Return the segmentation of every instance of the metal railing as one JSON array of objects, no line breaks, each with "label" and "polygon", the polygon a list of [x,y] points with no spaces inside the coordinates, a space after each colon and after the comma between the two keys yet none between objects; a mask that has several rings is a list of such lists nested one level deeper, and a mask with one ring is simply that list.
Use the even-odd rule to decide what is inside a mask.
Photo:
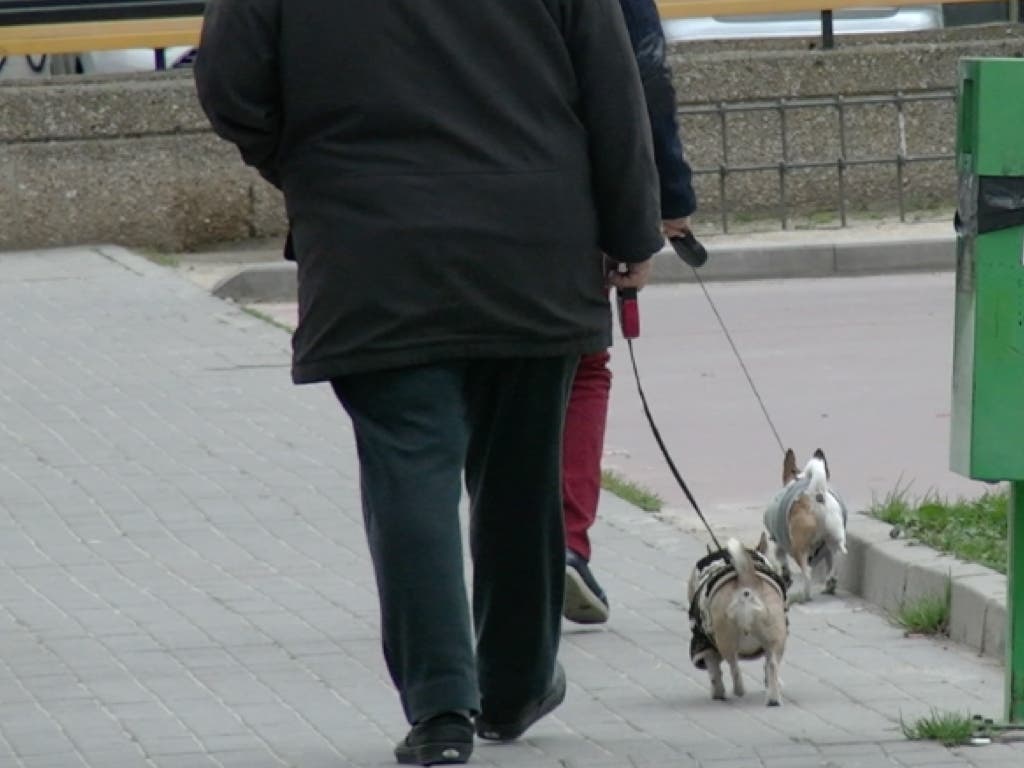
[{"label": "metal railing", "polygon": [[[783,229],[789,229],[798,212],[822,212],[821,202],[831,198],[840,226],[847,227],[851,211],[849,173],[856,168],[876,168],[883,171],[871,181],[875,188],[884,181],[884,168],[891,167],[900,222],[907,220],[908,206],[906,190],[908,168],[921,163],[943,163],[951,166],[955,156],[952,150],[909,152],[906,109],[912,105],[933,104],[942,109],[955,110],[956,94],[952,89],[913,93],[896,93],[846,97],[841,96],[798,99],[785,99],[684,106],[678,110],[685,145],[690,155],[689,128],[694,118],[710,118],[716,122],[717,133],[718,147],[703,146],[695,157],[719,156],[720,161],[716,166],[693,164],[696,185],[702,177],[717,177],[717,186],[703,190],[713,199],[709,209],[716,214],[723,232],[729,232],[736,210],[747,212],[753,209],[746,198],[737,206],[739,195],[729,196],[730,183],[745,175],[763,177],[767,173],[776,174],[776,205],[764,204],[762,210],[774,207],[777,219]],[[751,122],[758,113],[774,114],[778,127],[777,141],[770,142],[778,149],[777,158],[756,162],[735,162],[729,137],[733,130],[729,119],[741,116]],[[893,135],[885,142],[880,134],[872,146],[889,143],[896,148],[892,154],[877,152],[864,156],[850,151],[851,130],[848,119],[852,110],[888,106],[893,112]],[[800,154],[805,155],[816,145],[837,144],[837,154],[799,159],[793,157],[792,114],[796,111],[819,110],[835,116],[835,137],[804,138]],[[804,199],[814,198],[816,205],[796,204],[791,195],[793,177],[802,171],[834,171],[831,183],[820,177],[804,194]],[[935,170],[935,183],[942,189],[948,168]],[[764,119],[752,126],[747,133],[764,130]],[[768,185],[763,181],[755,184],[758,196],[764,193]],[[952,206],[953,184],[949,183],[949,202]],[[914,144],[936,143],[917,139]],[[865,144],[864,135],[857,144]]]}]

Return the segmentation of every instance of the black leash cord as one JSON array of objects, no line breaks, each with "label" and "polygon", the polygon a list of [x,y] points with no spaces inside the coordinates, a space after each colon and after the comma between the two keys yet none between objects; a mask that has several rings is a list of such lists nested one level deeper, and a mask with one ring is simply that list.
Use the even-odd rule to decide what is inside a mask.
[{"label": "black leash cord", "polygon": [[713,531],[690,490],[676,467],[666,447],[654,420],[642,387],[631,338],[626,338],[635,379],[644,412],[656,441],[676,481],[684,493],[707,530],[716,548],[721,550],[722,548]]},{"label": "black leash cord", "polygon": [[670,238],[670,243],[681,260],[692,268],[695,279],[701,288],[749,384],[757,400],[781,451],[785,454],[785,448],[773,421],[746,365],[717,307],[711,297],[698,271],[698,267],[704,266],[708,257],[706,249],[695,237],[690,231],[680,236]]}]

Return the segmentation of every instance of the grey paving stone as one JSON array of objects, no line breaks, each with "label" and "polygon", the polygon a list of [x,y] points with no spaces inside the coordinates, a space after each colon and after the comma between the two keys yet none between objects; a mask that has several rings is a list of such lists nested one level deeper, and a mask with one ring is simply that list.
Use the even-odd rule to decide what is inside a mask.
[{"label": "grey paving stone", "polygon": [[193,754],[171,755],[153,755],[150,759],[153,765],[157,768],[219,768],[219,764],[213,756],[202,753],[191,753]]},{"label": "grey paving stone", "polygon": [[51,755],[33,755],[17,757],[12,757],[10,762],[4,764],[23,768],[91,768],[90,764],[86,763],[82,756],[76,754],[55,756]]},{"label": "grey paving stone", "polygon": [[215,752],[211,754],[223,768],[280,768],[288,764],[267,750],[244,749],[242,750],[227,750]]},{"label": "grey paving stone", "polygon": [[[259,768],[392,765],[391,746],[407,730],[381,657],[374,583],[363,536],[351,429],[326,388],[293,388],[287,377],[288,335],[117,249],[119,262],[84,249],[0,259],[0,382],[0,759],[7,744],[29,749],[13,765],[37,768]],[[791,611],[791,637],[783,667],[785,708],[764,708],[759,664],[744,664],[748,696],[711,702],[706,674],[693,668],[688,658],[689,626],[682,601],[686,572],[705,546],[699,536],[605,496],[595,535],[598,573],[614,600],[611,624],[593,632],[566,625],[562,654],[570,679],[570,696],[554,717],[539,723],[522,744],[478,748],[473,763],[498,768],[662,768],[732,768],[828,766],[970,765],[981,750],[958,753],[901,740],[894,721],[899,712],[918,713],[934,702],[963,702],[991,714],[1001,709],[1001,668],[957,647],[906,639],[877,612],[855,598],[819,599]],[[77,268],[77,280],[11,281],[13,262],[37,277]],[[1004,755],[1021,758],[1021,746],[1006,746]]]}]

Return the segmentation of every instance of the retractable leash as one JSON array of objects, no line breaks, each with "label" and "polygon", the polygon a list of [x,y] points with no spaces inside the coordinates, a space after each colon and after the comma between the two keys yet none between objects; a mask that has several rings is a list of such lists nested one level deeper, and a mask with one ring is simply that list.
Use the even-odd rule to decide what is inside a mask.
[{"label": "retractable leash", "polygon": [[[620,323],[623,335],[627,342],[633,371],[644,412],[656,441],[675,479],[703,523],[716,547],[721,550],[720,544],[696,501],[675,465],[666,447],[654,420],[641,384],[632,341],[639,336],[639,314],[636,289],[618,289],[618,299]],[[697,270],[707,262],[707,251],[691,232],[686,232],[683,236],[670,238],[670,242],[677,255],[693,270],[696,281],[700,286],[759,404],[763,414],[780,448],[784,452],[785,448],[768,410],[720,313]]]},{"label": "retractable leash", "polygon": [[697,270],[701,266],[707,261],[707,253],[705,247],[688,231],[683,237],[671,238],[670,241],[678,256],[693,269],[694,277],[701,288],[738,362],[756,398],[781,451],[785,454],[785,447],[771,418],[764,402],[724,321]]},{"label": "retractable leash", "polygon": [[[722,551],[722,547],[694,497],[675,465],[656,425],[645,395],[638,370],[632,341],[639,336],[639,314],[636,288],[622,288],[617,290],[620,327],[628,347],[635,380],[644,412],[656,441],[677,483],[681,488],[708,532],[716,548]],[[688,236],[703,252],[703,247],[688,232]],[[703,258],[706,262],[706,251]]]}]

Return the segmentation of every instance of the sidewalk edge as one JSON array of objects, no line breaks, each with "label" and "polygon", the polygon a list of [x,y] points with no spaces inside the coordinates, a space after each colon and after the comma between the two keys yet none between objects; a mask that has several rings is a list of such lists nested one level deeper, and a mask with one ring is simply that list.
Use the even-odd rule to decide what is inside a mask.
[{"label": "sidewalk edge", "polygon": [[[708,263],[698,271],[701,278],[705,282],[853,276],[921,272],[951,271],[956,267],[955,239],[943,237],[854,243],[824,243],[787,246],[778,244],[714,246]],[[213,295],[243,303],[295,301],[297,266],[290,262],[280,261],[271,263],[243,264],[213,287]],[[680,260],[671,249],[665,248],[654,257],[651,283],[683,283],[695,281],[694,271]]]}]

